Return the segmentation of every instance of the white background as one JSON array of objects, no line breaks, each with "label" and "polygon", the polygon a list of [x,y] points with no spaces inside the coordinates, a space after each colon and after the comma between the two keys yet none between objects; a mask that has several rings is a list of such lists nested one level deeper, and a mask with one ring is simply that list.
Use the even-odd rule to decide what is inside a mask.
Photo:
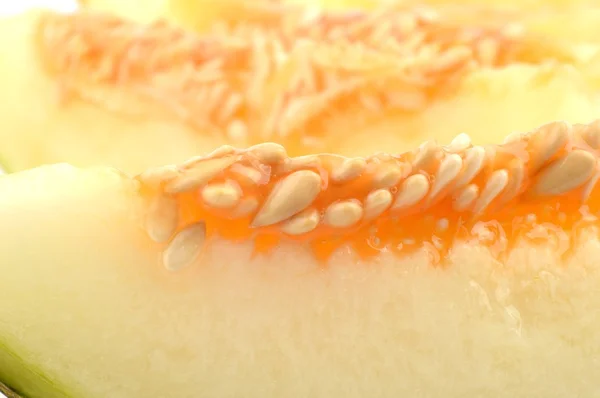
[{"label": "white background", "polygon": [[[21,12],[29,8],[36,7],[50,8],[65,11],[69,11],[76,8],[76,0],[4,0],[0,0],[0,15],[3,16]],[[6,398],[1,392],[0,394],[0,398]]]}]

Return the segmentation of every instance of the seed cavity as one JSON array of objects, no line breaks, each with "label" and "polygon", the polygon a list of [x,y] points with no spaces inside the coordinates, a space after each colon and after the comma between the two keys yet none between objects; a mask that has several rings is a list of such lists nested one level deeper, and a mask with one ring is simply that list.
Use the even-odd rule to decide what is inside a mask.
[{"label": "seed cavity", "polygon": [[312,231],[318,227],[320,220],[320,214],[318,210],[312,208],[304,211],[294,216],[283,224],[281,228],[283,232],[289,235],[301,235]]},{"label": "seed cavity", "polygon": [[235,206],[241,198],[242,192],[238,185],[231,181],[229,181],[224,183],[210,184],[204,187],[201,192],[201,196],[206,205],[214,208],[223,209],[231,208]]},{"label": "seed cavity", "polygon": [[258,208],[260,203],[256,197],[250,197],[246,197],[242,198],[236,208],[232,210],[230,214],[232,218],[239,218],[246,217],[255,212]]},{"label": "seed cavity", "polygon": [[391,206],[393,200],[393,196],[389,190],[384,189],[380,189],[371,192],[365,199],[364,208],[364,219],[368,221],[372,220],[378,217],[384,212]]},{"label": "seed cavity", "polygon": [[593,154],[584,150],[574,150],[562,158],[557,160],[541,171],[536,182],[533,186],[533,192],[543,196],[554,195],[560,195],[579,187],[591,178],[596,167],[596,160]]},{"label": "seed cavity", "polygon": [[[598,156],[583,140],[584,128],[578,125],[573,131],[565,124],[550,124],[532,133],[520,134],[507,146],[473,146],[466,136],[459,136],[446,148],[439,147],[432,142],[421,145],[419,151],[396,155],[380,153],[366,158],[348,158],[329,154],[311,155],[293,158],[282,158],[277,146],[259,146],[244,150],[221,148],[217,158],[196,158],[184,167],[168,167],[151,169],[138,177],[141,181],[153,181],[163,187],[163,195],[153,197],[144,223],[149,236],[158,243],[170,242],[167,248],[180,247],[177,228],[182,222],[178,201],[189,199],[174,194],[188,191],[195,186],[200,186],[194,193],[208,209],[228,209],[222,213],[215,213],[216,218],[234,219],[244,217],[254,229],[278,224],[282,233],[295,237],[317,230],[319,239],[333,233],[330,228],[341,230],[382,217],[394,223],[403,213],[386,215],[388,210],[401,210],[417,206],[427,225],[437,231],[446,231],[456,221],[454,215],[437,224],[442,210],[434,206],[444,197],[451,200],[452,211],[473,213],[475,218],[494,207],[504,205],[516,198],[515,206],[520,206],[519,197],[523,196],[527,205],[527,195],[561,196],[580,187],[582,201],[587,201],[600,178],[600,165],[597,160]],[[178,269],[185,260],[168,260],[181,250],[165,250],[165,261],[170,269]],[[545,127],[550,137],[547,143],[541,139]],[[413,168],[414,164],[432,166],[428,170]],[[279,162],[273,168],[265,162]],[[413,164],[403,162],[407,157]],[[282,170],[293,170],[282,175]],[[371,227],[377,229],[379,222]]]},{"label": "seed cavity", "polygon": [[157,195],[152,201],[150,205],[148,215],[147,213],[145,228],[150,238],[157,243],[163,243],[169,240],[177,228],[178,223],[179,209],[177,201],[174,198],[163,195]]},{"label": "seed cavity", "polygon": [[284,220],[299,212],[307,207],[314,201],[321,191],[322,179],[316,172],[305,170],[300,170],[289,175],[279,182],[277,184],[260,210],[252,222],[252,227],[258,227],[275,224]]},{"label": "seed cavity", "polygon": [[163,253],[162,259],[163,265],[167,270],[174,272],[187,267],[194,263],[199,257],[204,247],[206,236],[206,230],[204,222],[199,222],[187,227],[175,235]]},{"label": "seed cavity", "polygon": [[331,204],[327,209],[324,216],[324,223],[335,228],[348,228],[359,222],[363,215],[364,211],[360,203],[355,200],[349,200],[345,201],[341,201]]},{"label": "seed cavity", "polygon": [[428,193],[430,186],[428,179],[424,174],[414,174],[406,179],[401,185],[392,209],[399,209],[409,207],[414,205],[421,201]]}]

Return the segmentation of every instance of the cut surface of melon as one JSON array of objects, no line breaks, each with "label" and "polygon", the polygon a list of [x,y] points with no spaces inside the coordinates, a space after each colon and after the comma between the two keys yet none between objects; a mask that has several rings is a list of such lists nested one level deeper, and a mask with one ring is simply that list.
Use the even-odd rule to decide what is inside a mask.
[{"label": "cut surface of melon", "polygon": [[[223,239],[213,229],[200,257],[187,267],[172,273],[160,265],[165,245],[150,241],[144,226],[152,201],[144,184],[110,168],[80,169],[62,163],[0,177],[0,290],[5,299],[0,300],[0,378],[29,398],[80,397],[141,398],[151,396],[186,398],[264,397],[382,397],[415,396],[432,398],[541,396],[551,398],[595,395],[600,370],[595,364],[600,353],[599,320],[600,244],[593,227],[582,232],[569,257],[561,256],[564,241],[550,239],[541,245],[517,244],[505,259],[492,255],[489,245],[457,242],[449,254],[436,263],[428,250],[401,257],[385,250],[365,260],[343,246],[324,264],[316,259],[310,246],[288,240],[263,253],[254,252],[252,241]],[[262,148],[264,161],[275,161],[274,153]]]}]

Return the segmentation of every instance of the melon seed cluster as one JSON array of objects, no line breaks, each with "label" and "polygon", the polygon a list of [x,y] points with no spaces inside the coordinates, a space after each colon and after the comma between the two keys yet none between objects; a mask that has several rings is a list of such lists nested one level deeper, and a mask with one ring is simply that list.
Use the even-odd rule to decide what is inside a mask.
[{"label": "melon seed cluster", "polygon": [[[66,98],[76,97],[119,112],[136,113],[140,101],[157,105],[204,133],[224,134],[232,145],[245,146],[265,141],[296,142],[318,149],[320,140],[328,134],[326,121],[358,107],[367,114],[382,115],[382,111],[419,112],[439,96],[448,95],[466,73],[481,67],[499,67],[516,62],[540,64],[547,61],[574,62],[574,58],[564,49],[528,36],[508,25],[497,28],[455,23],[420,9],[408,9],[392,12],[330,12],[299,16],[289,9],[269,23],[249,23],[223,28],[217,23],[213,31],[200,35],[161,22],[151,25],[138,25],[112,16],[81,12],[71,15],[46,14],[39,26],[39,55],[50,73],[57,77]],[[124,97],[136,98],[135,102],[122,101]]]},{"label": "melon seed cluster", "polygon": [[[397,155],[379,154],[366,158],[349,158],[328,154],[288,157],[285,148],[277,144],[265,143],[242,150],[227,146],[221,147],[209,155],[192,159],[179,166],[166,166],[148,170],[136,177],[154,198],[147,219],[146,228],[150,237],[158,243],[167,243],[163,262],[168,269],[178,269],[191,263],[202,250],[208,226],[220,231],[238,228],[242,237],[250,238],[262,232],[274,232],[282,236],[303,240],[332,237],[341,234],[351,235],[355,231],[381,221],[400,224],[410,217],[423,220],[428,214],[440,214],[436,209],[442,207],[447,218],[438,220],[438,227],[447,227],[448,220],[457,215],[471,219],[481,218],[506,207],[569,195],[571,201],[583,204],[591,200],[599,177],[600,121],[585,125],[571,125],[561,122],[551,123],[526,134],[511,134],[504,144],[495,146],[474,146],[467,135],[459,135],[449,145],[443,146],[429,140],[412,151]],[[190,212],[181,209],[187,206],[199,211],[190,217]]]}]

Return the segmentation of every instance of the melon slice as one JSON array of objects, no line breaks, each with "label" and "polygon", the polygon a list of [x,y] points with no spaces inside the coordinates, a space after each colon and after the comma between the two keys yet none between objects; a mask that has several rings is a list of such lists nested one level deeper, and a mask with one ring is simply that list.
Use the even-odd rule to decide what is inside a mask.
[{"label": "melon slice", "polygon": [[[433,21],[415,10],[389,14],[361,13],[355,15],[327,13],[308,21],[285,12],[266,25],[256,22],[200,35],[165,23],[137,24],[112,16],[90,12],[67,14],[37,11],[0,21],[0,45],[8,51],[0,60],[0,81],[5,97],[18,100],[2,101],[2,155],[11,170],[22,170],[42,164],[67,161],[77,167],[112,166],[130,173],[139,173],[155,164],[179,163],[196,154],[205,154],[224,144],[245,147],[270,140],[285,145],[291,155],[330,152],[362,157],[383,149],[406,150],[431,137],[445,143],[463,131],[486,132],[472,139],[478,143],[499,142],[507,132],[529,130],[551,119],[587,123],[597,117],[599,84],[597,63],[591,55],[534,35],[514,33],[502,26],[480,26],[471,22]],[[380,40],[382,25],[394,30],[411,29],[407,21],[418,23],[413,31],[390,36],[389,41]],[[336,40],[332,32],[363,32],[350,40]]]},{"label": "melon slice", "polygon": [[355,14],[358,10],[369,11],[417,8],[431,16],[456,11],[473,21],[473,11],[483,11],[487,13],[486,19],[478,22],[488,23],[490,18],[508,17],[524,25],[530,30],[557,36],[564,39],[566,32],[572,39],[597,42],[597,29],[599,8],[597,2],[588,0],[575,1],[567,0],[517,0],[513,1],[497,0],[463,0],[459,1],[437,0],[313,0],[309,2],[302,0],[254,0],[223,0],[216,4],[210,0],[136,0],[125,2],[114,0],[79,0],[80,6],[86,9],[111,13],[132,20],[148,23],[164,18],[190,28],[200,31],[208,30],[215,24],[224,22],[242,24],[249,21],[262,23],[273,21],[272,17],[283,10],[300,15],[303,10],[313,13],[317,10],[326,11],[348,11]]},{"label": "melon slice", "polygon": [[458,136],[448,147],[430,143],[403,154],[350,158],[324,154],[292,159],[279,144],[264,144],[244,150],[226,147],[178,166],[155,167],[133,178],[108,168],[82,169],[60,163],[0,177],[0,275],[0,379],[30,398],[255,397],[385,397],[416,396],[431,398],[544,396],[550,398],[570,396],[592,397],[597,392],[600,318],[600,242],[598,238],[600,122],[580,126],[556,121],[524,135],[511,135],[503,146],[473,146],[466,136]]}]

